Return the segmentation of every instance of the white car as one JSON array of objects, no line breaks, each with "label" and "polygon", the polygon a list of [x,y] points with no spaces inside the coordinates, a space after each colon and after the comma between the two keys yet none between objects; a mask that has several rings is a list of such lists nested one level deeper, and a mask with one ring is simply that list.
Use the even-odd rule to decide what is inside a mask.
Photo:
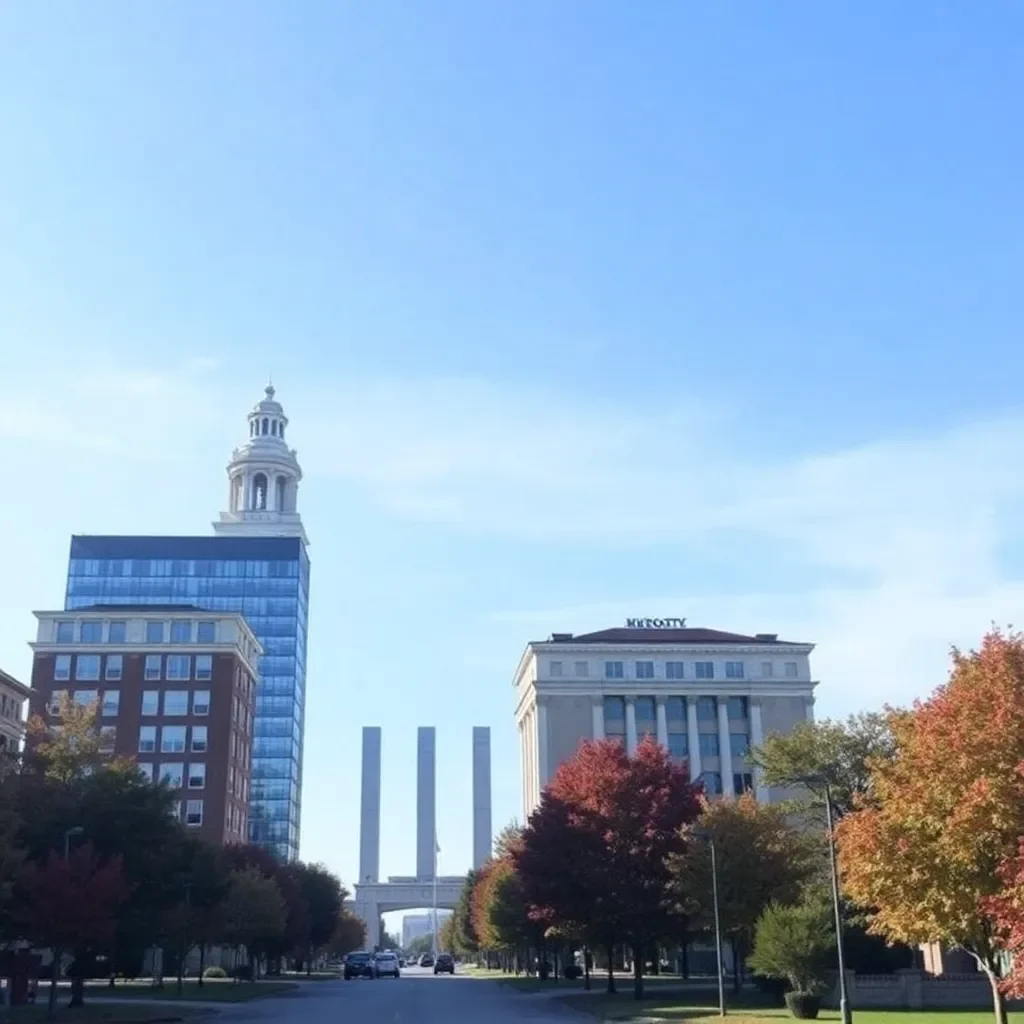
[{"label": "white car", "polygon": [[400,978],[400,969],[397,955],[391,952],[382,952],[375,955],[374,960],[374,977],[379,978],[385,976],[390,976],[396,978]]}]

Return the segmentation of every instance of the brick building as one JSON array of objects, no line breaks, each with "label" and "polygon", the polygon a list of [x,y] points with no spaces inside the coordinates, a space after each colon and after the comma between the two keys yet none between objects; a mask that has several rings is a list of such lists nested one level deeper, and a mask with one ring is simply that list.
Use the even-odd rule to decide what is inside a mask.
[{"label": "brick building", "polygon": [[260,645],[241,614],[205,611],[191,606],[96,606],[68,611],[35,612],[38,624],[31,681],[31,711],[58,727],[61,695],[66,692],[77,704],[97,704],[103,750],[113,756],[134,758],[147,778],[165,781],[181,794],[175,809],[183,823],[216,843],[244,842],[247,835],[247,803],[250,789],[253,725]]}]

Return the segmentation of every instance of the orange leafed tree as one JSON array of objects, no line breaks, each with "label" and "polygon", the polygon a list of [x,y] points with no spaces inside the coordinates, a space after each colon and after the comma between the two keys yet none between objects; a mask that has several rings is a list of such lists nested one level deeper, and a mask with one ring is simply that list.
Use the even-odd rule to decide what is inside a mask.
[{"label": "orange leafed tree", "polygon": [[870,909],[870,931],[890,939],[913,944],[938,940],[968,950],[991,981],[996,1021],[1005,1024],[1006,1013],[1000,986],[1001,951],[1006,948],[1006,930],[991,901],[1003,888],[1008,865],[1016,856],[1024,825],[1024,634],[994,631],[986,635],[978,652],[954,652],[950,680],[912,710],[889,712],[896,754],[872,765],[872,786],[878,803],[847,815],[837,828],[844,890],[857,903]]}]

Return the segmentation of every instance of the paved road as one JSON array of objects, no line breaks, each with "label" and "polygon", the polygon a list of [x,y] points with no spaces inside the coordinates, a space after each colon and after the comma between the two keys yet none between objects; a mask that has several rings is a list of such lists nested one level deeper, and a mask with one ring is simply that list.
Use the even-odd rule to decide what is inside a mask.
[{"label": "paved road", "polygon": [[435,976],[430,969],[411,968],[404,971],[401,979],[355,979],[348,982],[319,982],[303,985],[300,994],[246,1004],[223,1014],[224,1022],[258,1021],[262,1024],[337,1024],[341,1021],[359,1024],[544,1024],[572,1024],[579,1016],[555,1010],[544,1002],[512,991],[492,982],[476,980],[460,974]]}]

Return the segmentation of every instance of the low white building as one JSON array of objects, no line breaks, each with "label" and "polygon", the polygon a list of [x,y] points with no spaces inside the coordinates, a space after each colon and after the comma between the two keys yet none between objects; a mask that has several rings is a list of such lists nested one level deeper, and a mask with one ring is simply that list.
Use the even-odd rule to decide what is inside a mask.
[{"label": "low white building", "polygon": [[31,693],[30,689],[12,676],[0,669],[0,751],[17,751],[21,749],[26,729],[26,716],[25,709]]},{"label": "low white building", "polygon": [[516,717],[521,746],[524,820],[538,804],[542,790],[562,762],[572,757],[583,739],[619,738],[632,753],[643,736],[653,735],[679,763],[689,764],[691,778],[702,778],[708,795],[730,795],[751,789],[762,802],[781,799],[784,791],[765,788],[747,756],[768,734],[789,732],[797,722],[813,718],[814,687],[809,661],[813,644],[780,640],[776,634],[744,635],[703,628],[687,628],[683,619],[628,619],[626,626],[580,635],[556,632],[548,640],[528,643],[515,673]]}]

